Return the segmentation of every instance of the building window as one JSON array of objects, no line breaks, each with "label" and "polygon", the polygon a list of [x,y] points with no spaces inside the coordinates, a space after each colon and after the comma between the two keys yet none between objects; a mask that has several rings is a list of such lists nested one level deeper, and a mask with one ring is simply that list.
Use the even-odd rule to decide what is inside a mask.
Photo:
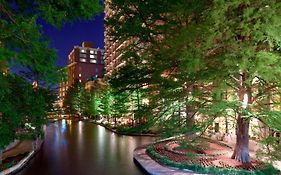
[{"label": "building window", "polygon": [[79,56],[85,58],[86,56],[86,54],[79,54]]},{"label": "building window", "polygon": [[78,76],[81,77],[82,76],[80,72]]},{"label": "building window", "polygon": [[94,51],[92,50],[90,50],[90,54],[94,54]]},{"label": "building window", "polygon": [[80,58],[80,62],[86,62],[86,59],[84,58]]},{"label": "building window", "polygon": [[98,62],[94,59],[90,59],[90,63],[95,63]]},{"label": "building window", "polygon": [[80,52],[82,53],[86,53],[85,49],[81,49]]},{"label": "building window", "polygon": [[80,78],[79,80],[80,84],[82,81]]},{"label": "building window", "polygon": [[99,71],[98,67],[97,69],[96,67],[96,73],[100,72]]},{"label": "building window", "polygon": [[95,55],[90,55],[90,58],[95,58]]}]

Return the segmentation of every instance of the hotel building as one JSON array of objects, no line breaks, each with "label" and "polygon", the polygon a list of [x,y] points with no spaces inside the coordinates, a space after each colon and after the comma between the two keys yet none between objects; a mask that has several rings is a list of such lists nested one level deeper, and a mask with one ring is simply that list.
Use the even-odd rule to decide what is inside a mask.
[{"label": "hotel building", "polygon": [[68,64],[66,68],[62,69],[61,70],[61,74],[66,74],[64,75],[68,78],[67,79],[66,81],[63,77],[64,80],[60,82],[59,93],[60,100],[63,101],[63,99],[65,95],[68,88],[69,87],[74,84],[75,81],[82,82],[80,83],[85,83],[89,80],[98,78],[99,77],[103,77],[104,71],[104,51],[103,49],[95,48],[94,47],[92,42],[84,42],[83,41],[82,46],[75,46],[68,56]]},{"label": "hotel building", "polygon": [[[109,26],[105,26],[105,30],[104,34],[105,38],[104,40],[105,46],[105,65],[106,75],[110,75],[115,71],[119,71],[117,70],[125,64],[126,63],[121,61],[122,54],[121,49],[129,45],[131,41],[129,40],[122,42],[121,42],[117,40],[113,40],[113,39],[109,34],[110,30],[112,30]],[[111,17],[114,13],[114,12],[110,7],[110,0],[106,0],[104,1],[105,5],[105,20]]]}]

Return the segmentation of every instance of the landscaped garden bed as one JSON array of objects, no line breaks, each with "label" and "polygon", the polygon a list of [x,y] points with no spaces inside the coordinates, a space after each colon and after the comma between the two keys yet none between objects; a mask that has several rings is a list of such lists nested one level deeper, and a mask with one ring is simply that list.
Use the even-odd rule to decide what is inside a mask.
[{"label": "landscaped garden bed", "polygon": [[224,144],[207,139],[201,138],[194,140],[186,138],[184,139],[172,140],[157,142],[147,147],[147,153],[155,160],[159,163],[164,165],[173,167],[181,169],[188,169],[197,172],[201,173],[220,174],[258,174],[271,175],[275,174],[279,174],[277,170],[272,166],[263,162],[256,160],[252,158],[250,163],[244,163],[239,162],[234,159],[231,159],[231,155],[233,151],[232,148]]},{"label": "landscaped garden bed", "polygon": [[15,165],[23,159],[29,154],[27,151],[26,153],[20,154],[16,156],[12,157],[9,157],[3,160],[2,164],[0,166],[0,171],[2,171],[11,167]]}]

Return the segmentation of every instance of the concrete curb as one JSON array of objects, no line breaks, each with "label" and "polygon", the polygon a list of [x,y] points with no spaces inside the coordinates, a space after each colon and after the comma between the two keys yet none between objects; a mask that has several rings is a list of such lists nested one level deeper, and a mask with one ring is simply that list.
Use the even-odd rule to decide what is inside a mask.
[{"label": "concrete curb", "polygon": [[155,161],[146,154],[146,146],[142,146],[137,148],[136,148],[133,153],[134,162],[139,166],[147,173],[151,175],[202,175],[189,170],[183,170],[177,169],[170,167],[166,167],[161,165]]}]

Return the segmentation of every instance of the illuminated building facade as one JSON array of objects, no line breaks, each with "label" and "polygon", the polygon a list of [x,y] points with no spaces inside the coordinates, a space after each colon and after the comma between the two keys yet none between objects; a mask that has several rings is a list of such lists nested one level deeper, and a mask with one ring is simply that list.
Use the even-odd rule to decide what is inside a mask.
[{"label": "illuminated building facade", "polygon": [[[109,34],[110,30],[112,30],[109,26],[105,26],[105,34],[104,32],[105,40],[104,38],[105,46],[105,65],[106,75],[110,75],[115,71],[119,71],[117,70],[123,66],[126,63],[121,61],[121,58],[123,54],[119,50],[129,45],[131,41],[127,41],[121,42],[117,40],[114,41],[110,35]],[[105,5],[105,19],[107,19],[111,17],[114,13],[114,12],[110,7],[110,0],[106,0],[104,1]]]},{"label": "illuminated building facade", "polygon": [[65,95],[68,88],[69,87],[74,84],[75,80],[82,83],[86,83],[88,80],[99,77],[103,77],[104,71],[104,50],[99,48],[94,48],[93,43],[91,42],[84,42],[83,41],[82,46],[75,46],[68,56],[68,65],[64,68],[60,70],[61,78],[59,86],[59,97],[62,105],[62,103]]}]

